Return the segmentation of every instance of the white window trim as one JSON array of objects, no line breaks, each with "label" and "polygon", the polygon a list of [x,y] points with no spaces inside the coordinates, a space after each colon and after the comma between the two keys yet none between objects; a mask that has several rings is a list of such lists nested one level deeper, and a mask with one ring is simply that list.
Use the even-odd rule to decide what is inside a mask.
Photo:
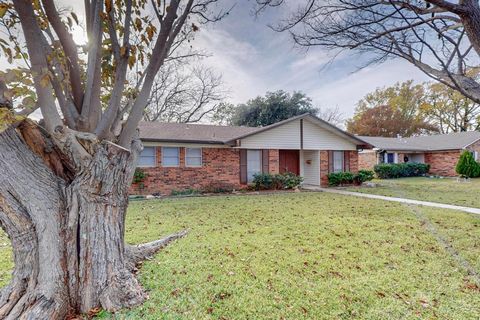
[{"label": "white window trim", "polygon": [[[146,146],[143,148],[153,148],[154,152],[153,153],[154,162],[153,165],[145,165],[137,164],[137,167],[140,168],[152,168],[157,166],[157,152],[156,147],[152,146]],[[140,156],[139,154],[139,159],[137,160],[140,160]]]},{"label": "white window trim", "polygon": [[[338,172],[344,172],[345,170],[345,151],[341,150],[334,150],[333,153],[333,172],[337,173]],[[340,170],[339,171],[335,170],[335,153],[341,153],[342,155],[341,162],[342,160],[342,166]]]},{"label": "white window trim", "polygon": [[[203,166],[203,148],[199,147],[186,147],[185,150],[185,167],[188,167],[199,168]],[[188,159],[188,150],[190,149],[200,149],[200,165],[189,165],[188,162],[187,157]],[[195,158],[197,158],[196,156]]]},{"label": "white window trim", "polygon": [[[162,163],[162,167],[171,168],[176,168],[180,167],[180,147],[162,147],[161,151]],[[164,162],[164,155],[165,157],[164,149],[166,148],[176,148],[178,151],[178,164],[176,165],[165,165]]]},{"label": "white window trim", "polygon": [[[262,172],[262,165],[263,167],[262,158],[262,150],[254,149],[247,149],[247,160],[246,158],[247,164],[246,168],[247,172],[247,183],[249,184],[253,182],[254,176],[256,174],[261,174]],[[259,170],[254,173],[250,178],[249,176],[249,172],[251,172],[251,170],[249,170],[248,159],[248,153],[253,151],[258,152],[259,156],[259,160],[258,158],[259,164]]]}]

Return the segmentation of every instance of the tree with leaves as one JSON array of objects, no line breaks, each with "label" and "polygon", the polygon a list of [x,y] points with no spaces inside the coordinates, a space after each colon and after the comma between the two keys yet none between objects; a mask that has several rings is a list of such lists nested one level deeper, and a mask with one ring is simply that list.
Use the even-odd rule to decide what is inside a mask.
[{"label": "tree with leaves", "polygon": [[313,106],[311,99],[301,92],[295,92],[292,94],[280,90],[275,92],[269,92],[263,97],[259,96],[246,102],[248,103],[238,105],[232,117],[231,124],[239,126],[248,126],[252,127],[265,126],[287,119],[291,117],[306,113],[317,114],[319,110]]},{"label": "tree with leaves", "polygon": [[[100,308],[112,311],[141,304],[148,297],[135,277],[135,267],[144,259],[172,240],[185,234],[181,232],[148,244],[131,246],[124,243],[125,217],[128,201],[128,190],[135,170],[137,157],[142,147],[137,135],[137,125],[142,118],[157,75],[165,61],[173,55],[180,42],[197,30],[199,24],[220,19],[226,12],[214,12],[217,0],[135,0],[85,0],[83,14],[60,10],[53,0],[9,0],[0,2],[0,49],[12,63],[17,62],[20,66],[0,73],[0,224],[12,241],[15,266],[11,283],[0,292],[0,319],[61,319]],[[88,41],[84,46],[75,43],[70,31],[80,16],[85,17],[85,29]],[[39,108],[42,119],[38,124],[24,116]],[[130,84],[130,72],[135,74],[136,83]]]},{"label": "tree with leaves", "polygon": [[426,120],[437,127],[441,133],[457,132],[466,131],[480,130],[480,104],[466,97],[459,92],[450,88],[440,83],[425,84],[426,88],[426,99],[422,105],[420,111],[425,116]]},{"label": "tree with leaves", "polygon": [[[348,50],[368,56],[367,64],[380,63],[392,58],[400,58],[406,60],[432,78],[459,92],[477,103],[480,103],[480,82],[478,76],[480,49],[480,4],[478,0],[462,0],[458,1],[442,0],[401,0],[389,1],[367,0],[342,0],[308,1],[297,2],[298,10],[292,13],[290,18],[284,20],[274,28],[281,32],[288,31],[297,45],[308,47],[324,47],[337,53]],[[267,8],[284,4],[285,0],[257,0],[259,13]]]},{"label": "tree with leaves", "polygon": [[425,87],[421,84],[414,85],[412,81],[407,81],[403,83],[398,83],[390,87],[378,88],[373,92],[368,94],[358,102],[353,118],[347,121],[347,130],[352,133],[360,135],[392,137],[401,136],[406,137],[423,133],[437,132],[438,128],[434,125],[426,121],[424,113],[421,112],[421,107],[425,104],[426,98]]}]

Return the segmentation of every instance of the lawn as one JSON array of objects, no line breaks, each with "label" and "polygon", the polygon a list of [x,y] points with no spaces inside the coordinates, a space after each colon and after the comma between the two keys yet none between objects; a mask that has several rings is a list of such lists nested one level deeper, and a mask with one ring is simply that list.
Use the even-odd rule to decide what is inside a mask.
[{"label": "lawn", "polygon": [[480,179],[472,179],[467,182],[460,182],[455,178],[447,178],[443,179],[420,177],[406,178],[384,180],[373,180],[378,186],[373,188],[369,187],[351,187],[346,189],[350,191],[405,198],[465,206],[480,208]]},{"label": "lawn", "polygon": [[[127,241],[137,243],[151,240],[184,228],[190,228],[189,235],[170,246],[144,265],[139,275],[141,282],[149,292],[150,298],[144,305],[131,310],[126,310],[116,315],[120,319],[386,319],[477,319],[480,308],[480,290],[474,277],[468,275],[464,265],[438,242],[439,235],[457,251],[461,260],[472,268],[480,269],[480,217],[459,212],[428,208],[406,207],[396,203],[323,193],[296,193],[253,196],[228,196],[201,198],[190,198],[132,202],[129,211],[126,234]],[[6,251],[1,251],[1,266],[7,261]],[[426,220],[435,226],[435,233],[426,227]],[[111,318],[110,314],[102,314],[102,318]]]}]

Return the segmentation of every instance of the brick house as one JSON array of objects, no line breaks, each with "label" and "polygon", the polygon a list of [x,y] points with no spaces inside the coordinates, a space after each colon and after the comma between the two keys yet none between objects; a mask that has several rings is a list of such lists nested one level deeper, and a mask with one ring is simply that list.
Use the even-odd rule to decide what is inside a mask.
[{"label": "brick house", "polygon": [[169,194],[173,191],[180,191],[188,189],[204,190],[227,189],[238,189],[246,187],[252,180],[254,175],[261,172],[278,173],[290,172],[303,176],[305,184],[327,186],[327,173],[341,171],[358,171],[358,150],[370,147],[367,143],[312,115],[304,114],[261,128],[149,122],[140,123],[139,128],[140,137],[145,147],[139,158],[138,166],[146,175],[143,181],[132,186],[131,193],[156,194]]},{"label": "brick house", "polygon": [[465,150],[470,150],[478,162],[480,159],[480,132],[475,131],[463,132],[404,138],[367,137],[365,136],[358,137],[375,147],[370,150],[366,150],[359,153],[359,169],[372,169],[375,164],[382,163],[390,163],[413,162],[425,163],[430,165],[430,174],[435,175],[452,177],[457,175],[455,168],[461,153]]}]

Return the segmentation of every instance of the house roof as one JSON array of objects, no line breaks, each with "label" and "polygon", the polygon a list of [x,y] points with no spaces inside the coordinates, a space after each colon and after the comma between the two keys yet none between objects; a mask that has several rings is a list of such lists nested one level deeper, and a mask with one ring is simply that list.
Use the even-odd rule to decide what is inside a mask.
[{"label": "house roof", "polygon": [[266,131],[290,122],[302,118],[307,118],[326,129],[351,141],[358,145],[370,147],[369,143],[356,136],[352,135],[321,119],[306,113],[263,127],[224,126],[197,124],[171,123],[149,122],[140,122],[139,127],[140,135],[140,139],[145,141],[160,142],[206,143],[210,144],[225,144],[262,132]]},{"label": "house roof", "polygon": [[480,132],[476,131],[469,131],[467,132],[460,132],[445,134],[440,134],[425,136],[421,136],[405,138],[393,138],[377,137],[359,136],[359,138],[369,143],[377,148],[385,150],[408,151],[431,151],[454,150],[461,150],[480,140]]},{"label": "house roof", "polygon": [[259,130],[261,128],[230,126],[224,126],[197,124],[171,123],[149,122],[139,122],[140,139],[147,141],[161,141],[166,142],[170,141],[174,142],[197,143],[203,143],[222,144],[239,136]]},{"label": "house roof", "polygon": [[366,141],[357,136],[351,134],[347,132],[342,130],[326,121],[319,118],[308,113],[307,113],[289,118],[264,127],[257,128],[257,130],[245,134],[237,137],[231,140],[242,139],[255,134],[266,131],[285,124],[294,121],[298,119],[309,119],[316,123],[320,125],[329,131],[348,139],[359,145],[363,145],[366,147],[370,147],[370,144]]}]

